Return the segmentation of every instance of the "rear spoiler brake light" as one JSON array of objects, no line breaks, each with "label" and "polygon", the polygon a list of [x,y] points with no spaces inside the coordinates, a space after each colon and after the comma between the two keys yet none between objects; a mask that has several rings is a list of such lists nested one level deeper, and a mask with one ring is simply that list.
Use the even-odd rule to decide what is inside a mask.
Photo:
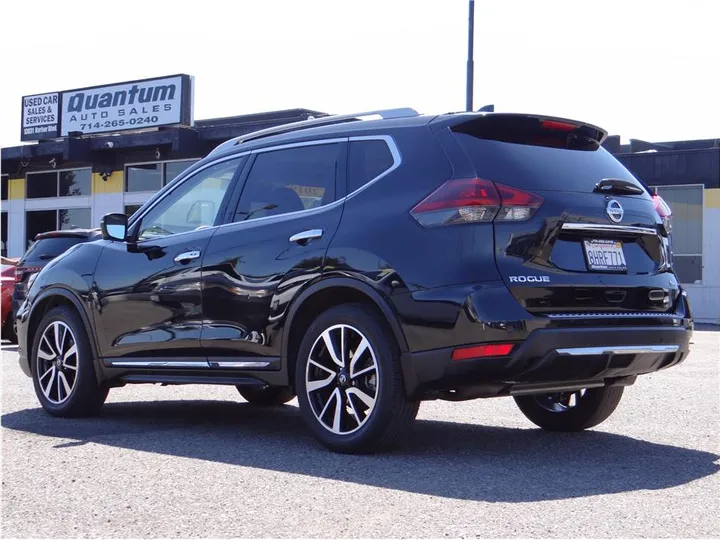
[{"label": "rear spoiler brake light", "polygon": [[505,113],[493,113],[485,115],[462,116],[458,123],[451,127],[452,132],[466,134],[480,139],[528,145],[579,150],[597,150],[602,143],[607,137],[607,132],[599,127],[586,123],[565,119],[532,115]]}]

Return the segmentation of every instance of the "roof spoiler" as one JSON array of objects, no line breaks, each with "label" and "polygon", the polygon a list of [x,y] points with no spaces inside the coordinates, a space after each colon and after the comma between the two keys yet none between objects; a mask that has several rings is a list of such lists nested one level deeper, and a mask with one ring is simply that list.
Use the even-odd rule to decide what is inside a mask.
[{"label": "roof spoiler", "polygon": [[603,129],[591,124],[565,118],[517,113],[467,113],[454,115],[448,119],[448,124],[442,124],[437,127],[449,126],[452,131],[459,133],[465,133],[480,138],[505,142],[523,143],[528,144],[525,140],[535,137],[540,134],[553,134],[561,143],[561,140],[581,139],[598,146],[607,138],[607,132]]}]

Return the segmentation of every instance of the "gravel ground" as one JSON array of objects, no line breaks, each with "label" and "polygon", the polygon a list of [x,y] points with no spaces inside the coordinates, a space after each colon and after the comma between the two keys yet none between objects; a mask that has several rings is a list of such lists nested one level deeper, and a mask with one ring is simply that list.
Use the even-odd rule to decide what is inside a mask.
[{"label": "gravel ground", "polygon": [[642,378],[628,390],[613,417],[592,431],[572,435],[544,433],[525,420],[510,399],[423,403],[411,441],[393,454],[359,457],[334,455],[319,447],[303,426],[295,402],[285,407],[262,410],[243,402],[233,387],[179,387],[133,386],[112,391],[100,417],[80,420],[53,419],[40,410],[29,379],[20,372],[14,346],[2,345],[2,537],[576,537],[720,537],[720,376],[720,332],[716,327],[695,332],[691,357],[681,366]]}]

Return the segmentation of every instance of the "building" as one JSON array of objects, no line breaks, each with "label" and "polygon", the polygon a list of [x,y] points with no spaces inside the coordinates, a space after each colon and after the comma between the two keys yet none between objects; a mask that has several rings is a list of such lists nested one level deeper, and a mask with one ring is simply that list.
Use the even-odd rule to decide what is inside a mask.
[{"label": "building", "polygon": [[[194,121],[192,117],[192,78],[185,74],[23,97],[22,140],[38,144],[2,148],[2,255],[21,256],[37,233],[57,229],[96,227],[104,214],[114,212],[131,214],[160,188],[188,166],[227,139],[264,128],[326,115],[316,111],[297,109],[209,120]],[[697,321],[720,324],[720,140],[712,140],[651,143],[635,140],[622,146],[619,136],[610,136],[604,143],[605,148],[614,154],[638,177],[656,190],[672,206],[675,267],[681,282],[688,291]]]},{"label": "building", "polygon": [[233,137],[269,127],[326,115],[317,111],[296,109],[216,119],[194,121],[192,117],[192,78],[186,74],[23,97],[21,137],[23,141],[38,141],[32,144],[3,148],[1,153],[2,193],[2,222],[0,226],[3,256],[21,257],[37,233],[50,230],[97,227],[102,216],[112,212],[132,213],[159,189],[191,164],[205,156],[217,145]]},{"label": "building", "polygon": [[632,139],[629,144],[621,145],[619,136],[611,136],[605,141],[604,146],[620,160],[634,175],[656,190],[670,206],[673,212],[672,223],[674,266],[682,285],[688,292],[696,321],[720,324],[720,139],[652,143]]}]

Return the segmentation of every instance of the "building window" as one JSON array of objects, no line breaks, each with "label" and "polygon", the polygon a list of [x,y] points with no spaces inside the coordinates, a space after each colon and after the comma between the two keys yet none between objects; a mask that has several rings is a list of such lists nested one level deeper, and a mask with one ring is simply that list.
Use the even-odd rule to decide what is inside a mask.
[{"label": "building window", "polygon": [[72,196],[89,196],[91,193],[91,170],[87,168],[85,169],[80,169],[35,173],[28,173],[26,177],[26,196],[28,199],[39,198],[48,198]]},{"label": "building window", "polygon": [[8,200],[9,178],[10,177],[6,174],[1,176],[1,200],[4,200],[2,201]]},{"label": "building window", "polygon": [[0,250],[2,256],[6,257],[8,248],[8,233],[7,229],[8,225],[8,212],[1,212],[0,233],[1,237]]},{"label": "building window", "polygon": [[690,284],[702,281],[703,253],[703,185],[692,185],[690,186],[656,186],[657,193],[665,200],[672,210],[672,227],[671,238],[674,263],[674,269],[681,283]]},{"label": "building window", "polygon": [[36,235],[40,233],[56,230],[86,229],[91,227],[91,208],[73,208],[69,209],[30,211],[26,211],[26,247],[29,248],[32,244]]},{"label": "building window", "polygon": [[173,162],[131,164],[126,166],[125,173],[125,192],[144,192],[157,191],[172,180],[198,160],[193,158],[192,160],[172,161]]}]

